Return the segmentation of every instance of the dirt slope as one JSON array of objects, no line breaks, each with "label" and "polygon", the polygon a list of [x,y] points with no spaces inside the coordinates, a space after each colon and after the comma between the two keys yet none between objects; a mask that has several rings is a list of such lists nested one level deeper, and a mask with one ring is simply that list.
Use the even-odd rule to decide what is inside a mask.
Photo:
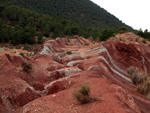
[{"label": "dirt slope", "polygon": [[[149,77],[150,69],[150,48],[148,44],[136,43],[127,43],[120,41],[116,39],[111,39],[105,42],[100,43],[95,45],[89,41],[81,37],[76,37],[75,39],[59,38],[55,40],[50,40],[45,42],[39,49],[39,50],[35,56],[31,58],[24,56],[15,56],[7,54],[0,54],[0,113],[68,113],[149,113],[150,109],[150,101],[144,96],[136,92],[136,87],[131,81],[128,74],[126,72],[127,68],[131,66],[137,67],[141,71],[139,72],[146,73]],[[91,95],[97,97],[99,100],[92,103],[86,104],[81,104],[74,100],[72,93],[76,89],[83,83],[88,83],[91,87]],[[23,70],[22,62],[27,62],[31,65],[32,69],[28,72]],[[125,33],[124,36],[128,36]]]}]

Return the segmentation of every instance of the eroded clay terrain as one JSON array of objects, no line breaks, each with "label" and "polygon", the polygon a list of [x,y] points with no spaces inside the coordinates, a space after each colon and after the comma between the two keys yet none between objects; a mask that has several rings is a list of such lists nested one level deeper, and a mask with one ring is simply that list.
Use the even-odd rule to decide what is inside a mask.
[{"label": "eroded clay terrain", "polygon": [[[58,38],[55,40],[49,40],[42,44],[35,56],[28,58],[28,57],[19,55],[17,56],[4,53],[1,52],[0,57],[0,113],[149,113],[150,109],[150,100],[146,97],[136,92],[136,87],[131,81],[126,71],[129,67],[133,66],[138,68],[140,72],[146,73],[149,77],[150,69],[150,47],[148,44],[138,43],[128,43],[128,41],[123,41],[116,38],[109,39],[108,41],[95,44],[81,37],[77,37],[73,39],[63,38]],[[91,95],[97,97],[98,101],[92,102],[94,103],[82,104],[78,103],[73,97],[73,91],[79,87],[82,83],[88,83],[91,88]],[[32,68],[29,72],[24,71],[22,65],[23,62],[27,62],[31,64]],[[136,37],[133,33],[128,33],[123,35],[123,36],[128,38],[132,37]]]}]

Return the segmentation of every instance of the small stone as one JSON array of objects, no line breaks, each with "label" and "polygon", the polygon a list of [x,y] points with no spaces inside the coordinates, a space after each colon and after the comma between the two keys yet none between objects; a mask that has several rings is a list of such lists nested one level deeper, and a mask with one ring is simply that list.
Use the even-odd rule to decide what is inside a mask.
[{"label": "small stone", "polygon": [[57,95],[52,95],[52,97],[55,97]]}]

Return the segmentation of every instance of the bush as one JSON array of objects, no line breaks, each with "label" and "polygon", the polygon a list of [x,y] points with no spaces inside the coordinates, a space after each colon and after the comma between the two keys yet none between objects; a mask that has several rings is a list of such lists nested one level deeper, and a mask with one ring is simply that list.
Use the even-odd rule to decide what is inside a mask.
[{"label": "bush", "polygon": [[109,38],[113,36],[115,32],[113,29],[106,29],[102,31],[100,39],[101,41],[105,41]]},{"label": "bush", "polygon": [[83,104],[84,104],[96,101],[97,99],[95,97],[91,97],[90,94],[91,89],[88,84],[85,84],[81,85],[81,87],[79,89],[74,91],[73,94],[74,98],[79,102]]},{"label": "bush", "polygon": [[86,46],[89,46],[89,43],[85,43]]},{"label": "bush", "polygon": [[72,51],[66,51],[66,54],[71,55],[72,53]]},{"label": "bush", "polygon": [[88,84],[83,84],[79,90],[79,94],[80,93],[86,96],[89,96],[91,89]]},{"label": "bush", "polygon": [[38,35],[38,43],[41,44],[44,42],[43,35],[44,34],[40,33]]},{"label": "bush", "polygon": [[26,42],[23,49],[25,50],[28,50],[28,44]]},{"label": "bush", "polygon": [[23,70],[24,71],[28,73],[30,73],[32,68],[32,65],[31,64],[27,62],[23,62],[22,64]]},{"label": "bush", "polygon": [[72,26],[71,30],[71,34],[74,35],[78,35],[79,33],[79,27],[77,26]]},{"label": "bush", "polygon": [[127,73],[129,74],[132,81],[137,87],[137,92],[141,94],[146,96],[146,97],[150,98],[150,78],[147,76],[143,74],[140,74],[136,68],[132,67],[131,67],[127,69]]},{"label": "bush", "polygon": [[137,69],[134,67],[130,67],[127,69],[127,73],[131,76],[135,73],[137,73]]},{"label": "bush", "polygon": [[150,81],[147,81],[142,84],[137,85],[137,92],[138,92],[143,95],[144,95],[149,98],[150,98]]},{"label": "bush", "polygon": [[24,56],[24,53],[20,53],[21,56]]},{"label": "bush", "polygon": [[42,34],[46,37],[49,37],[49,34],[47,33]]},{"label": "bush", "polygon": [[120,34],[125,33],[129,31],[128,28],[124,27],[121,27],[116,31]]},{"label": "bush", "polygon": [[138,73],[138,69],[137,69],[133,67],[129,67],[127,70],[128,75],[129,74],[132,81],[135,85],[142,84],[145,82],[146,76]]}]

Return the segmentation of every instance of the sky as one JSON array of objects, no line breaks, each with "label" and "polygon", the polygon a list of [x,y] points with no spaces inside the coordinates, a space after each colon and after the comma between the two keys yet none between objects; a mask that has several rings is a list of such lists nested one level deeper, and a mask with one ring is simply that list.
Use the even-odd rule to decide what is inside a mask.
[{"label": "sky", "polygon": [[120,20],[124,23],[128,25],[137,30],[139,30],[141,28],[143,30],[148,29],[149,32],[150,30],[150,0],[90,0],[106,10],[110,13],[117,17]]}]

